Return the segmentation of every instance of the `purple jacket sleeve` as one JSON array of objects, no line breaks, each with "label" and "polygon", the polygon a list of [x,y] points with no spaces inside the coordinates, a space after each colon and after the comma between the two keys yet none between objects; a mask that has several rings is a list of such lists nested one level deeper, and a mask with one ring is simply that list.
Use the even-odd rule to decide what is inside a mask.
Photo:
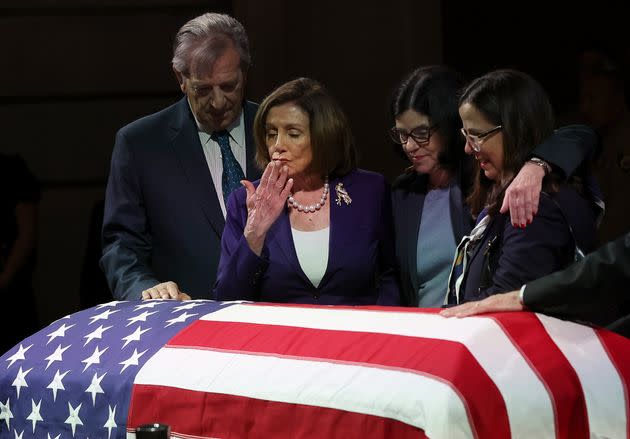
[{"label": "purple jacket sleeve", "polygon": [[236,300],[257,300],[257,282],[268,266],[268,261],[264,258],[265,248],[262,257],[257,256],[250,248],[243,234],[245,224],[247,219],[246,192],[244,188],[239,188],[230,195],[227,206],[226,224],[222,235],[220,260],[218,269],[217,280],[212,296],[217,300],[225,301]]}]

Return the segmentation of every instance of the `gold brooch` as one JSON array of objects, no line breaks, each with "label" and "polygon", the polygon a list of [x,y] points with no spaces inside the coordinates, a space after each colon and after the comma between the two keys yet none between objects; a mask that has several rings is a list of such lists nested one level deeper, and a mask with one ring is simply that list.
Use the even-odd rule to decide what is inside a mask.
[{"label": "gold brooch", "polygon": [[335,187],[335,192],[336,190],[337,197],[335,200],[338,206],[341,206],[341,201],[345,202],[346,205],[350,205],[352,203],[352,199],[350,197],[348,193],[345,189],[343,185],[343,183],[339,182]]}]

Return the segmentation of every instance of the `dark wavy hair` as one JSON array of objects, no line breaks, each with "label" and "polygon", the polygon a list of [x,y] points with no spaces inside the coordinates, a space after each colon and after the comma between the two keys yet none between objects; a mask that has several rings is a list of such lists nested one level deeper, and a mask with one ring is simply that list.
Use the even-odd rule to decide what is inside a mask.
[{"label": "dark wavy hair", "polygon": [[542,86],[530,76],[520,71],[505,69],[490,72],[474,80],[466,88],[459,99],[459,106],[468,103],[474,106],[492,125],[502,125],[503,149],[504,154],[503,173],[510,176],[506,181],[496,182],[488,179],[480,168],[476,171],[476,177],[472,193],[467,200],[475,216],[487,205],[489,214],[496,214],[502,202],[506,188],[531,155],[532,150],[553,133],[555,123],[552,106]]},{"label": "dark wavy hair", "polygon": [[464,143],[459,131],[462,125],[458,112],[458,97],[462,84],[460,76],[457,72],[447,67],[439,65],[419,67],[411,73],[399,84],[392,97],[390,107],[391,116],[395,118],[410,109],[427,116],[431,125],[435,125],[436,129],[444,140],[444,145],[438,156],[438,162],[443,168],[453,172],[458,169],[464,157]]}]

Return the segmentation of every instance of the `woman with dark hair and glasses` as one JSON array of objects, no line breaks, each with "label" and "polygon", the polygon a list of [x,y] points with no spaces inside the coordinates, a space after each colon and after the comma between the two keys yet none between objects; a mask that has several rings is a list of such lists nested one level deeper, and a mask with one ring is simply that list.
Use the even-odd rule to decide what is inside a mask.
[{"label": "woman with dark hair and glasses", "polygon": [[[391,102],[391,113],[396,125],[389,131],[393,141],[401,145],[412,165],[394,182],[392,195],[396,241],[396,250],[400,273],[403,302],[408,306],[436,307],[443,305],[450,268],[457,245],[473,226],[473,220],[465,201],[472,185],[472,161],[464,152],[464,140],[459,132],[462,126],[458,111],[458,97],[461,87],[459,75],[445,66],[428,66],[416,69],[398,85]],[[597,138],[594,132],[585,126],[559,130],[549,142],[529,151],[529,160],[509,188],[501,211],[509,211],[515,225],[525,227],[536,212],[542,179],[552,169],[561,175],[570,175],[595,147]],[[474,133],[480,141],[495,135],[498,129]]]},{"label": "woman with dark hair and glasses", "polygon": [[476,79],[465,89],[459,101],[459,112],[463,125],[461,131],[465,139],[465,153],[475,158],[476,168],[473,189],[467,201],[476,220],[476,226],[459,244],[449,280],[448,304],[453,304],[476,300],[501,292],[513,290],[530,281],[565,267],[575,260],[577,250],[590,251],[595,247],[596,220],[599,212],[586,175],[572,177],[566,183],[553,173],[545,176],[537,214],[527,228],[514,228],[507,215],[499,212],[507,187],[531,156],[536,146],[542,144],[560,150],[563,145],[558,140],[568,128],[554,134],[554,118],[551,105],[543,88],[530,76],[514,70],[496,70]]}]

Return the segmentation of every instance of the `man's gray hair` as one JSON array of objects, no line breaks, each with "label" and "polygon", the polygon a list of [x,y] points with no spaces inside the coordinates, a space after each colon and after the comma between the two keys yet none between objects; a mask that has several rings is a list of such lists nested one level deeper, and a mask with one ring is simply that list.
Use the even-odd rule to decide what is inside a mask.
[{"label": "man's gray hair", "polygon": [[246,73],[251,63],[248,38],[245,29],[239,21],[229,15],[216,13],[206,13],[189,21],[181,27],[176,36],[174,44],[172,63],[174,69],[187,76],[193,71],[199,74],[209,72],[217,59],[232,43],[240,56],[240,68]]}]

